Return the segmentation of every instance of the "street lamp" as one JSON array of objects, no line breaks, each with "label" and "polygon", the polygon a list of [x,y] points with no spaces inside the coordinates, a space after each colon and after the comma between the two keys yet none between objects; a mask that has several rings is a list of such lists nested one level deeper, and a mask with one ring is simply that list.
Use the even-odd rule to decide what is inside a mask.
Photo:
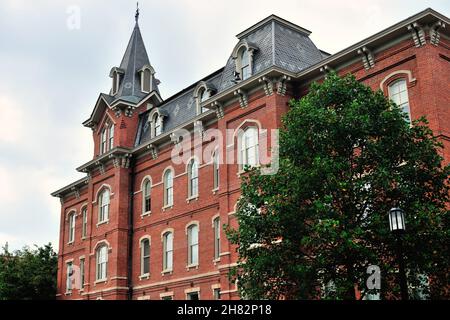
[{"label": "street lamp", "polygon": [[397,257],[399,268],[399,275],[401,294],[402,300],[408,300],[408,290],[405,269],[404,264],[402,242],[402,235],[405,231],[405,222],[404,213],[402,209],[395,207],[390,210],[389,215],[390,230],[396,235],[397,245]]}]

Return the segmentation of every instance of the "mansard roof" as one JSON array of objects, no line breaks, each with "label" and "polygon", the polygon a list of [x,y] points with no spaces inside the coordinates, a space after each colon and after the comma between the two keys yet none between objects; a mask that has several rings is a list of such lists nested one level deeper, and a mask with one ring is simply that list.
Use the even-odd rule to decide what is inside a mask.
[{"label": "mansard roof", "polygon": [[[257,75],[272,67],[276,67],[291,72],[298,72],[322,60],[325,56],[314,44],[309,37],[310,31],[300,27],[276,16],[272,15],[237,35],[238,39],[237,46],[244,44],[254,49],[252,75]],[[159,108],[166,110],[169,115],[164,125],[164,132],[170,130],[187,121],[196,117],[195,88],[201,82],[205,82],[211,87],[216,88],[216,93],[220,93],[236,85],[234,74],[235,69],[236,47],[223,68],[193,84],[171,98],[162,103]],[[148,118],[150,110],[140,115],[140,122],[135,144],[137,145],[144,143],[150,139]]]}]

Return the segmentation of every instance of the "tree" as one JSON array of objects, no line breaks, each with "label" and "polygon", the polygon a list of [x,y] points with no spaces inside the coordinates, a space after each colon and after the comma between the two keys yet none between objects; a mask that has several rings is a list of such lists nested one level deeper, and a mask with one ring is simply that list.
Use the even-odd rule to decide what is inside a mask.
[{"label": "tree", "polygon": [[7,248],[3,248],[3,253],[0,253],[0,300],[46,300],[55,299],[56,291],[57,263],[57,255],[53,250],[51,243],[42,247],[37,247],[33,250],[27,247],[10,253]]},{"label": "tree", "polygon": [[[248,168],[242,182],[242,195],[237,205],[236,213],[238,229],[227,228],[227,234],[231,242],[237,245],[239,261],[231,276],[238,280],[240,295],[255,299],[313,299],[321,297],[328,299],[355,299],[358,291],[362,298],[368,294],[380,293],[377,289],[367,289],[366,284],[368,266],[375,265],[381,269],[381,296],[385,298],[397,298],[399,294],[395,245],[395,239],[389,229],[388,214],[391,207],[400,206],[406,213],[407,230],[403,240],[409,284],[435,298],[443,298],[448,288],[449,260],[449,212],[446,207],[449,202],[449,179],[450,167],[442,164],[443,159],[439,154],[442,145],[427,126],[427,120],[422,118],[410,125],[405,114],[380,91],[374,92],[350,75],[343,78],[331,73],[321,84],[313,83],[308,94],[298,101],[290,101],[291,108],[284,117],[280,137],[280,163],[277,175],[261,175],[258,168]],[[430,286],[426,285],[423,276],[430,280]]]}]

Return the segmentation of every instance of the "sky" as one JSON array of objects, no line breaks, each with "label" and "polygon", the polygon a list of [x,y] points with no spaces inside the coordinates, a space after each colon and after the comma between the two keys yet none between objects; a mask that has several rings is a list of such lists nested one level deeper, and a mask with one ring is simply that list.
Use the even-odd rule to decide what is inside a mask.
[{"label": "sky", "polygon": [[[50,193],[84,176],[74,169],[92,159],[93,145],[91,129],[83,127],[81,123],[89,117],[100,92],[109,93],[111,82],[109,72],[112,67],[119,65],[133,28],[136,0],[0,0],[0,246],[8,242],[10,249],[18,249],[25,245],[42,245],[49,242],[58,250],[60,199],[51,197]],[[141,0],[139,23],[151,63],[156,71],[156,77],[161,80],[160,90],[163,98],[167,98],[216,70],[224,66],[237,40],[235,35],[268,16],[274,14],[312,31],[311,38],[319,48],[330,53],[335,53],[428,7],[450,17],[450,0],[427,1],[419,0],[398,1],[392,0],[327,1],[281,0],[171,0],[157,1]]]}]

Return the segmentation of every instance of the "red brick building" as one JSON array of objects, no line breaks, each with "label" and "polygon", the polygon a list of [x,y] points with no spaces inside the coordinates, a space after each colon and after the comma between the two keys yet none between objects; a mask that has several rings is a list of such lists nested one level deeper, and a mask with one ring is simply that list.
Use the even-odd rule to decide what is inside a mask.
[{"label": "red brick building", "polygon": [[[226,239],[223,224],[235,225],[233,214],[240,191],[240,163],[252,164],[264,157],[263,140],[269,130],[278,128],[291,98],[299,98],[307,92],[312,81],[320,80],[332,69],[342,75],[349,73],[375,90],[381,89],[410,114],[411,119],[426,115],[434,132],[443,142],[446,162],[450,161],[450,36],[449,19],[431,9],[427,9],[331,56],[318,49],[310,39],[308,30],[272,15],[237,35],[236,45],[225,66],[167,99],[160,97],[155,71],[149,61],[137,21],[120,66],[111,69],[112,87],[109,93],[100,95],[89,118],[82,124],[92,129],[94,142],[93,159],[76,169],[87,176],[53,193],[62,200],[58,270],[58,299],[239,299],[235,285],[228,281],[228,272],[237,260],[236,252]],[[182,147],[184,161],[178,161],[174,156]],[[202,146],[202,154],[192,152]],[[268,138],[269,148],[273,140]]]}]

